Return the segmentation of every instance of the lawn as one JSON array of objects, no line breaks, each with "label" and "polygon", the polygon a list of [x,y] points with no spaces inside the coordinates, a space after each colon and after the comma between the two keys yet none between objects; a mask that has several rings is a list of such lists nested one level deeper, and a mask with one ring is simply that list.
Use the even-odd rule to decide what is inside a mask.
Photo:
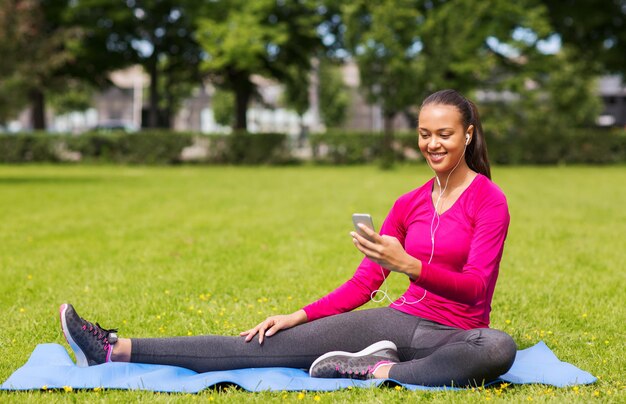
[{"label": "lawn", "polygon": [[[274,313],[291,312],[316,299],[350,277],[360,258],[349,236],[352,212],[371,212],[378,226],[396,197],[422,184],[432,175],[426,166],[408,166],[385,172],[373,167],[208,167],[0,166],[0,309],[0,377],[2,381],[26,361],[36,344],[50,342],[65,343],[58,322],[58,305],[71,301],[80,313],[106,327],[118,327],[122,336],[154,336],[211,333],[236,334]],[[463,403],[505,398],[517,401],[626,401],[626,360],[625,337],[626,313],[626,168],[610,167],[494,168],[494,179],[507,194],[512,219],[492,311],[492,327],[508,331],[522,349],[544,340],[561,360],[568,361],[600,377],[595,385],[559,389],[540,385],[430,393],[402,391],[390,388],[340,391],[331,393],[249,393],[231,388],[221,391],[207,390],[197,395],[162,395],[145,392],[105,391],[0,393],[0,401],[134,401],[167,402],[183,400],[262,401],[273,399],[370,402],[420,400]],[[390,277],[390,294],[400,295],[407,282],[400,275]]]}]

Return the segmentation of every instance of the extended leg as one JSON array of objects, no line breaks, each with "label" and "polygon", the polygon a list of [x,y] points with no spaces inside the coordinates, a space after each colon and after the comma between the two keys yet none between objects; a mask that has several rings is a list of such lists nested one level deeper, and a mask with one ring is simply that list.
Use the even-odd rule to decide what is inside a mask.
[{"label": "extended leg", "polygon": [[242,337],[215,336],[211,335],[190,337],[132,339],[131,362],[175,365],[188,368],[199,372],[254,367],[285,367],[308,368],[315,359],[326,352],[338,350],[356,352],[380,340],[390,340],[398,344],[406,345],[410,342],[419,319],[389,308],[381,308],[369,310],[355,311],[325,318],[284,330],[266,339],[262,346],[254,340],[246,343]]}]

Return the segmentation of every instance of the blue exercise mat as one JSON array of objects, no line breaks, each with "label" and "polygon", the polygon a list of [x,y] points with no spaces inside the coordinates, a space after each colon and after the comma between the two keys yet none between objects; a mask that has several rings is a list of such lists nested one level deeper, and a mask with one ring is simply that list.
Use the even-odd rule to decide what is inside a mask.
[{"label": "blue exercise mat", "polygon": [[[26,364],[14,372],[1,386],[1,390],[38,390],[45,386],[49,388],[62,388],[67,385],[75,389],[90,389],[98,387],[102,388],[194,393],[220,383],[231,383],[249,391],[328,391],[351,387],[367,387],[380,385],[386,380],[373,380],[363,381],[347,379],[327,379],[311,378],[304,370],[289,368],[257,368],[197,373],[188,369],[173,366],[126,363],[110,363],[84,368],[80,368],[76,366],[63,346],[58,344],[41,344],[36,347]],[[588,384],[597,381],[594,376],[568,363],[561,362],[542,341],[534,346],[518,352],[514,363],[510,371],[500,377],[501,381],[518,384],[531,383],[539,383],[562,387],[580,384]],[[438,390],[443,388],[437,388],[396,383],[410,390]]]}]

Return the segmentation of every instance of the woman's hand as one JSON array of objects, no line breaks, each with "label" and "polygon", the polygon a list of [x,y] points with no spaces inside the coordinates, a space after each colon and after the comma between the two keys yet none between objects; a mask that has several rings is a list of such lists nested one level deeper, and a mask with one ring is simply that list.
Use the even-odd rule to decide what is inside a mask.
[{"label": "woman's hand", "polygon": [[406,252],[400,242],[394,237],[386,235],[380,235],[363,224],[359,224],[359,228],[367,235],[367,239],[356,232],[351,232],[355,246],[368,258],[385,268],[391,271],[403,273],[414,279],[418,278],[421,271],[421,262],[410,255]]},{"label": "woman's hand", "polygon": [[259,336],[259,344],[263,343],[265,337],[270,337],[280,330],[287,329],[306,322],[307,320],[307,316],[304,310],[300,310],[288,315],[277,315],[269,317],[255,327],[249,330],[240,333],[240,336],[246,336],[245,341],[248,342],[252,340],[257,333]]}]

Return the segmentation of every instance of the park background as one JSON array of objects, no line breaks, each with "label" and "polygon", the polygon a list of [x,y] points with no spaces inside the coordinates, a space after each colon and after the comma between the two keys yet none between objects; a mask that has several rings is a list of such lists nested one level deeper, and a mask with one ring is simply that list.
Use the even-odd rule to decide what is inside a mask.
[{"label": "park background", "polygon": [[[461,402],[506,399],[518,401],[623,401],[626,396],[624,250],[626,191],[626,89],[622,82],[626,66],[626,3],[622,1],[474,1],[464,0],[298,1],[288,0],[220,1],[0,0],[0,270],[4,281],[1,287],[0,380],[25,362],[36,343],[63,342],[55,309],[70,300],[81,314],[133,336],[236,333],[272,314],[294,311],[332,289],[350,276],[360,259],[347,236],[353,211],[368,211],[380,223],[396,197],[422,184],[433,174],[419,156],[414,128],[420,100],[437,89],[456,88],[478,103],[487,137],[495,182],[507,193],[512,219],[491,324],[510,333],[522,349],[544,339],[559,357],[599,376],[597,384],[563,389],[535,386],[498,387],[457,393],[411,393],[389,389],[323,393],[247,393],[230,389],[190,396],[132,392],[2,393],[6,399],[20,401],[59,400],[240,400],[402,401],[407,399]],[[392,276],[389,289],[399,295],[406,282]]]}]

